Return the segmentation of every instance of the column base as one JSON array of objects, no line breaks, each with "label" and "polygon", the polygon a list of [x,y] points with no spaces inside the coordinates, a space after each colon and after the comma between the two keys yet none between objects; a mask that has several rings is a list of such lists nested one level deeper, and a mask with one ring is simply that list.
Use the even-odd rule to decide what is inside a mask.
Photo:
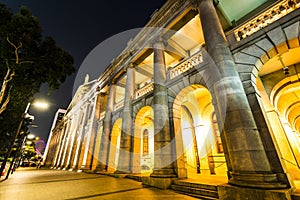
[{"label": "column base", "polygon": [[87,165],[83,167],[83,171],[91,171],[91,166]]},{"label": "column base", "polygon": [[172,183],[173,185],[174,180],[177,180],[177,176],[176,179],[174,176],[173,178],[169,177],[161,178],[163,177],[144,177],[140,178],[142,179],[142,185],[144,186],[148,186],[155,187],[161,189],[167,189],[171,188]]},{"label": "column base", "polygon": [[126,173],[108,173],[107,175],[112,177],[119,178],[125,178],[129,175]]},{"label": "column base", "polygon": [[93,171],[88,167],[86,167],[82,169],[84,172],[88,172]]},{"label": "column base", "polygon": [[75,173],[78,169],[79,170],[77,166],[71,166],[73,167],[69,168],[69,171],[75,171]]},{"label": "column base", "polygon": [[267,190],[250,188],[246,188],[228,185],[222,185],[218,186],[219,199],[222,200],[233,200],[231,199],[240,200],[244,199],[251,200],[261,200],[265,199],[280,200],[290,200],[291,198],[291,194],[292,190],[291,189],[273,190]]},{"label": "column base", "polygon": [[98,172],[107,172],[107,166],[102,164],[99,164],[95,167],[97,168],[93,171]]},{"label": "column base", "polygon": [[252,188],[271,189],[285,189],[290,188],[289,183],[285,183],[279,180],[277,174],[253,174],[235,173],[231,172],[230,175],[231,178],[229,179],[228,183],[232,185],[246,187]]},{"label": "column base", "polygon": [[124,171],[118,170],[113,173],[118,174],[130,174],[132,172],[128,171]]},{"label": "column base", "polygon": [[168,168],[170,169],[160,169],[154,170],[152,174],[151,173],[150,177],[159,178],[177,178],[177,174],[176,176],[174,169],[172,168]]}]

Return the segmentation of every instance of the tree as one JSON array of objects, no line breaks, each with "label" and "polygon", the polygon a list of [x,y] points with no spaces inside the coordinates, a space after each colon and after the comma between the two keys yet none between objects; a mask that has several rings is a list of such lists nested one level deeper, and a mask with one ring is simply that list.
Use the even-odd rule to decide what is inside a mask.
[{"label": "tree", "polygon": [[50,91],[57,89],[65,81],[66,77],[75,72],[75,67],[73,66],[74,60],[72,56],[61,48],[57,46],[54,39],[50,37],[43,37],[41,27],[38,18],[32,15],[29,9],[25,7],[21,7],[18,13],[12,13],[4,4],[0,3],[0,152],[8,148],[9,140],[16,132],[18,125],[21,120],[23,112],[27,104],[40,89],[41,84],[47,83]]},{"label": "tree", "polygon": [[[2,79],[2,86],[0,92],[0,114],[3,113],[11,99],[12,87],[17,87],[16,84],[12,83],[17,76],[21,77],[22,85],[30,86],[30,96],[38,91],[42,83],[48,83],[50,90],[57,89],[59,88],[60,84],[64,82],[67,76],[75,72],[72,56],[56,45],[54,40],[50,37],[42,38],[42,30],[40,26],[39,21],[26,7],[21,7],[19,13],[13,14],[4,4],[0,4],[0,59]],[[15,83],[19,84],[17,79]],[[26,80],[26,84],[22,83]]]}]

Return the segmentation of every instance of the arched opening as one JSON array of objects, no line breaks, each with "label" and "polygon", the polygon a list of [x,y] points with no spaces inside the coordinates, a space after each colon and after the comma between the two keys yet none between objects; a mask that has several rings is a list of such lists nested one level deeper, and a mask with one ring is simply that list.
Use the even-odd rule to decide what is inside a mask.
[{"label": "arched opening", "polygon": [[300,119],[300,60],[299,55],[300,51],[300,47],[289,49],[283,53],[278,53],[265,62],[260,69],[256,81],[256,87],[260,96],[261,106],[264,111],[265,118],[268,124],[268,127],[278,146],[280,157],[288,172],[294,180],[300,180]]},{"label": "arched opening", "polygon": [[120,118],[116,120],[113,126],[111,134],[110,142],[108,166],[108,172],[115,172],[117,168],[118,164],[119,153],[120,147],[120,142],[122,126],[122,119]]},{"label": "arched opening", "polygon": [[[178,133],[182,134],[181,135],[183,145],[183,157],[178,159],[184,160],[185,164],[184,164],[189,178],[197,176],[198,174],[205,175],[226,175],[227,168],[218,126],[214,109],[212,102],[212,98],[208,89],[200,85],[192,85],[183,89],[176,97],[173,106],[174,129],[178,139]],[[180,153],[180,150],[176,151]],[[180,158],[180,155],[176,156]]]},{"label": "arched opening", "polygon": [[134,138],[134,145],[133,168],[133,173],[137,173],[148,174],[152,173],[154,166],[154,131],[153,114],[153,110],[150,106],[146,106],[142,108],[141,108],[137,114],[136,117],[135,121]]}]

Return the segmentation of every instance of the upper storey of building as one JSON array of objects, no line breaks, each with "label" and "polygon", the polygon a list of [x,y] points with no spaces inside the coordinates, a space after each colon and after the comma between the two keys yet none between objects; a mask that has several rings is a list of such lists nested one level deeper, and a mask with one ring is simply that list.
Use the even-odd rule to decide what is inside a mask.
[{"label": "upper storey of building", "polygon": [[[201,48],[205,48],[205,44],[198,9],[200,0],[168,0],[162,7],[153,13],[150,20],[140,32],[133,39],[128,42],[127,46],[119,56],[114,59],[99,78],[101,90],[107,91],[107,84],[117,84],[115,104],[121,103],[125,96],[126,72],[127,67],[135,67],[135,80],[136,91],[135,98],[138,98],[152,90],[154,58],[153,57],[153,46],[158,41],[163,41],[164,45],[165,63],[167,70],[168,79],[175,78],[177,74],[185,71],[192,65],[196,65],[202,62],[201,53]],[[250,1],[246,0],[224,0],[220,1],[214,0],[214,4],[217,10],[218,16],[230,45],[236,45],[249,36],[298,8],[300,4],[298,0],[285,0],[281,1],[269,0],[254,0]],[[191,64],[184,62],[192,59]]]}]

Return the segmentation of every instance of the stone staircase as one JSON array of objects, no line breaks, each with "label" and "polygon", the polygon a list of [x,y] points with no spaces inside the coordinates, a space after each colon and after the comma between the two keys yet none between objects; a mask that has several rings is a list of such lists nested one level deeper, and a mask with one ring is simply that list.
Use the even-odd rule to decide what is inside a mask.
[{"label": "stone staircase", "polygon": [[131,179],[132,179],[139,182],[142,182],[142,177],[143,176],[139,175],[130,174],[125,177]]},{"label": "stone staircase", "polygon": [[171,189],[175,190],[177,192],[194,197],[205,200],[215,200],[219,199],[217,186],[213,185],[204,184],[198,183],[189,182],[181,180],[177,180],[171,185]]},{"label": "stone staircase", "polygon": [[297,194],[293,194],[291,195],[292,199],[293,200],[300,200],[300,194],[298,192]]}]

